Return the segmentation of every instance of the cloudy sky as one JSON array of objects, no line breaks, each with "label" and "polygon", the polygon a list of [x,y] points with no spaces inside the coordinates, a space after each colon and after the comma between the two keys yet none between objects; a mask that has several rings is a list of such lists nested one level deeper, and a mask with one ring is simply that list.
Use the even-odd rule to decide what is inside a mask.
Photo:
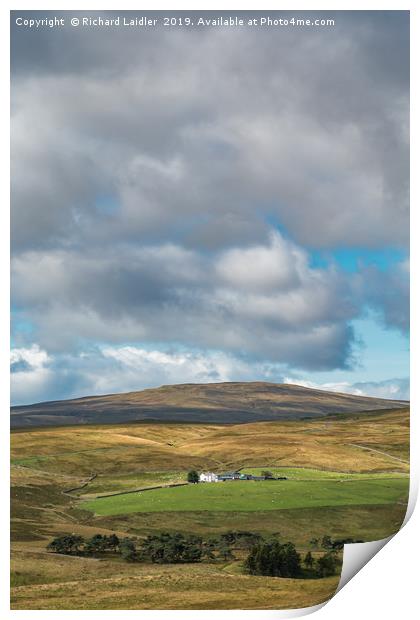
[{"label": "cloudy sky", "polygon": [[45,17],[46,13],[14,12],[12,20],[12,399],[15,404],[137,389],[171,383],[246,380],[286,381],[385,397],[408,398],[408,232],[408,153],[409,25],[407,12],[337,12],[334,27],[290,28],[72,28],[68,22],[73,13],[63,13],[68,23],[62,28],[31,29],[14,25],[16,17]]}]

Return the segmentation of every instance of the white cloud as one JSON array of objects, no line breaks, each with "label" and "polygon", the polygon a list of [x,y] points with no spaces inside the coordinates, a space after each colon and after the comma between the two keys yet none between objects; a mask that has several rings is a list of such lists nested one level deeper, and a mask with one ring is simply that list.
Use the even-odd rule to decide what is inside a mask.
[{"label": "white cloud", "polygon": [[292,377],[284,377],[284,383],[295,384],[310,388],[352,394],[362,396],[369,396],[373,397],[397,400],[409,400],[409,379],[405,378],[398,378],[374,382],[360,382],[352,383],[347,381],[319,383]]},{"label": "white cloud", "polygon": [[33,370],[38,370],[44,367],[50,360],[50,358],[46,351],[41,350],[38,345],[34,344],[29,348],[17,348],[11,350],[11,364],[16,366],[22,363],[26,365]]},{"label": "white cloud", "polygon": [[48,367],[52,360],[45,350],[40,349],[38,345],[34,344],[29,348],[15,348],[11,350],[11,385],[12,399],[16,402],[33,402],[42,398],[51,381],[54,379],[54,372]]},{"label": "white cloud", "polygon": [[22,253],[12,261],[14,303],[25,309],[36,328],[37,343],[49,350],[63,351],[84,341],[121,342],[151,342],[164,341],[176,345],[183,343],[190,349],[198,348],[223,350],[238,355],[249,354],[261,359],[308,368],[346,367],[351,361],[353,333],[347,322],[358,313],[352,295],[351,280],[330,269],[316,269],[310,266],[307,253],[296,244],[284,239],[278,232],[272,232],[265,242],[251,247],[240,247],[207,255],[172,244],[96,249],[80,255],[78,251],[69,249]]},{"label": "white cloud", "polygon": [[134,391],[166,384],[189,383],[206,383],[238,380],[250,381],[256,379],[279,382],[282,377],[282,368],[275,364],[253,362],[219,351],[189,351],[184,349],[146,348],[139,346],[106,346],[72,354],[49,354],[34,344],[30,349],[14,349],[12,355],[12,404],[28,404],[36,401],[78,397],[84,395],[102,394]]},{"label": "white cloud", "polygon": [[12,404],[28,404],[42,400],[52,400],[90,395],[135,391],[160,385],[184,383],[204,383],[236,381],[254,381],[258,380],[279,383],[292,383],[312,388],[359,395],[405,400],[409,399],[409,379],[393,379],[380,382],[351,383],[346,381],[318,383],[288,375],[286,367],[278,363],[258,362],[215,350],[191,350],[162,347],[148,348],[140,346],[105,346],[72,354],[50,354],[35,344],[29,348],[16,348],[12,350],[11,361],[12,371],[11,378]]},{"label": "white cloud", "polygon": [[270,243],[266,245],[258,245],[248,248],[237,248],[226,251],[220,257],[216,263],[216,271],[222,281],[235,288],[258,292],[265,291],[271,291],[279,288],[286,290],[296,285],[299,279],[300,271],[307,269],[305,254],[293,244],[285,240],[278,234],[272,232],[270,236]]},{"label": "white cloud", "polygon": [[130,346],[101,348],[101,352],[103,356],[116,362],[121,376],[116,383],[118,387],[122,375],[124,385],[130,384],[132,388],[138,386],[139,380],[144,384],[152,386],[154,385],[192,382],[201,383],[231,381],[234,376],[251,377],[253,372],[253,366],[225,353],[216,351],[202,352],[146,350],[142,348]]}]

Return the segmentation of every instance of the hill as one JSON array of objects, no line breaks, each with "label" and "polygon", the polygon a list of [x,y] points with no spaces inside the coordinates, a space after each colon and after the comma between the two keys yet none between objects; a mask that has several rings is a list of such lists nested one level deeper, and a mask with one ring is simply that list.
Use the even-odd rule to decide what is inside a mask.
[{"label": "hill", "polygon": [[191,384],[173,385],[133,392],[48,402],[11,408],[11,428],[84,424],[103,424],[142,421],[205,423],[217,424],[310,418],[330,415],[406,407],[407,401],[397,401],[318,390],[290,384],[280,384],[261,382],[233,382],[229,383]]}]

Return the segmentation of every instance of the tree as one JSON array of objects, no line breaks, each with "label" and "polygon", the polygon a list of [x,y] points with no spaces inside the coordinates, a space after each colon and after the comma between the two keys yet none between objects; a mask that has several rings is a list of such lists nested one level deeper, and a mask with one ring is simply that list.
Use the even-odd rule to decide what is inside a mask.
[{"label": "tree", "polygon": [[290,542],[283,545],[283,550],[286,572],[290,577],[297,577],[302,573],[301,566],[301,556],[296,551],[294,544]]},{"label": "tree", "polygon": [[141,559],[155,563],[175,563],[198,562],[201,560],[203,553],[203,541],[201,537],[192,535],[186,536],[180,533],[175,533],[163,532],[162,534],[149,536],[143,541],[140,553]]},{"label": "tree", "polygon": [[250,549],[258,543],[262,541],[263,537],[259,533],[244,531],[240,531],[237,535],[237,539],[236,544],[239,548]]},{"label": "tree", "polygon": [[336,555],[333,553],[329,552],[318,558],[317,563],[316,571],[318,576],[323,577],[331,576],[335,575],[338,562]]},{"label": "tree", "polygon": [[359,543],[363,543],[365,541],[358,539],[356,540],[350,537],[346,538],[340,539],[335,539],[332,543],[332,549],[335,550],[339,550],[343,549],[345,544]]},{"label": "tree", "polygon": [[248,531],[234,531],[230,530],[221,534],[219,539],[221,543],[238,548],[245,549],[250,549],[262,539],[261,535],[257,533]]},{"label": "tree", "polygon": [[128,562],[134,562],[138,560],[138,556],[135,544],[133,540],[129,538],[124,538],[119,543],[119,547],[121,555],[124,560]]},{"label": "tree", "polygon": [[202,557],[211,560],[215,559],[215,553],[214,553],[216,549],[218,544],[218,540],[215,538],[210,538],[203,544],[202,551]]},{"label": "tree", "polygon": [[199,481],[199,475],[197,471],[193,470],[188,472],[187,481],[190,483],[198,483]]},{"label": "tree", "polygon": [[261,476],[262,476],[267,479],[269,479],[274,478],[274,477],[273,473],[267,470],[263,470],[262,472],[261,470]]},{"label": "tree", "polygon": [[113,533],[113,534],[109,536],[108,541],[108,548],[113,551],[116,552],[118,547],[119,547],[120,541],[118,537],[118,536]]},{"label": "tree", "polygon": [[313,538],[309,541],[312,548],[317,549],[319,545],[319,539],[317,538]]},{"label": "tree", "polygon": [[332,541],[331,536],[330,536],[324,535],[326,536],[323,536],[321,543],[322,548],[327,549],[331,549],[333,544]]},{"label": "tree", "polygon": [[88,539],[85,544],[84,552],[88,555],[95,555],[99,553],[105,553],[108,551],[113,551],[115,554],[120,543],[119,537],[114,534],[108,536],[100,534],[96,534]]},{"label": "tree", "polygon": [[92,555],[105,552],[107,548],[107,537],[100,534],[96,534],[86,542],[85,551],[88,555]]},{"label": "tree", "polygon": [[301,557],[296,551],[295,546],[290,542],[282,544],[276,539],[272,539],[267,541],[263,541],[254,546],[245,561],[245,568],[250,574],[283,577],[299,577],[301,574]]},{"label": "tree", "polygon": [[70,555],[80,555],[81,551],[80,547],[85,543],[83,537],[73,534],[66,534],[52,540],[47,546],[48,550],[54,553],[58,553]]},{"label": "tree", "polygon": [[304,563],[307,569],[311,570],[314,564],[314,559],[310,551],[306,554],[306,555],[304,559]]},{"label": "tree", "polygon": [[219,553],[219,557],[223,559],[224,561],[233,560],[235,556],[234,555],[231,549],[226,543],[220,542],[217,547],[218,553]]}]

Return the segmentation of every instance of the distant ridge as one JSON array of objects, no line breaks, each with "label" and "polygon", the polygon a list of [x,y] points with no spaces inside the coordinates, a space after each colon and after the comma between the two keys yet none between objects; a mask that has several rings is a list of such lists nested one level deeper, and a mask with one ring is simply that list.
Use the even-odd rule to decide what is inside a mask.
[{"label": "distant ridge", "polygon": [[134,392],[86,397],[68,400],[47,402],[11,408],[11,428],[87,424],[104,424],[141,421],[221,423],[238,423],[319,417],[334,414],[371,411],[407,407],[408,401],[391,400],[324,391],[291,384],[279,384],[263,382],[229,382],[223,383],[170,385]]}]

